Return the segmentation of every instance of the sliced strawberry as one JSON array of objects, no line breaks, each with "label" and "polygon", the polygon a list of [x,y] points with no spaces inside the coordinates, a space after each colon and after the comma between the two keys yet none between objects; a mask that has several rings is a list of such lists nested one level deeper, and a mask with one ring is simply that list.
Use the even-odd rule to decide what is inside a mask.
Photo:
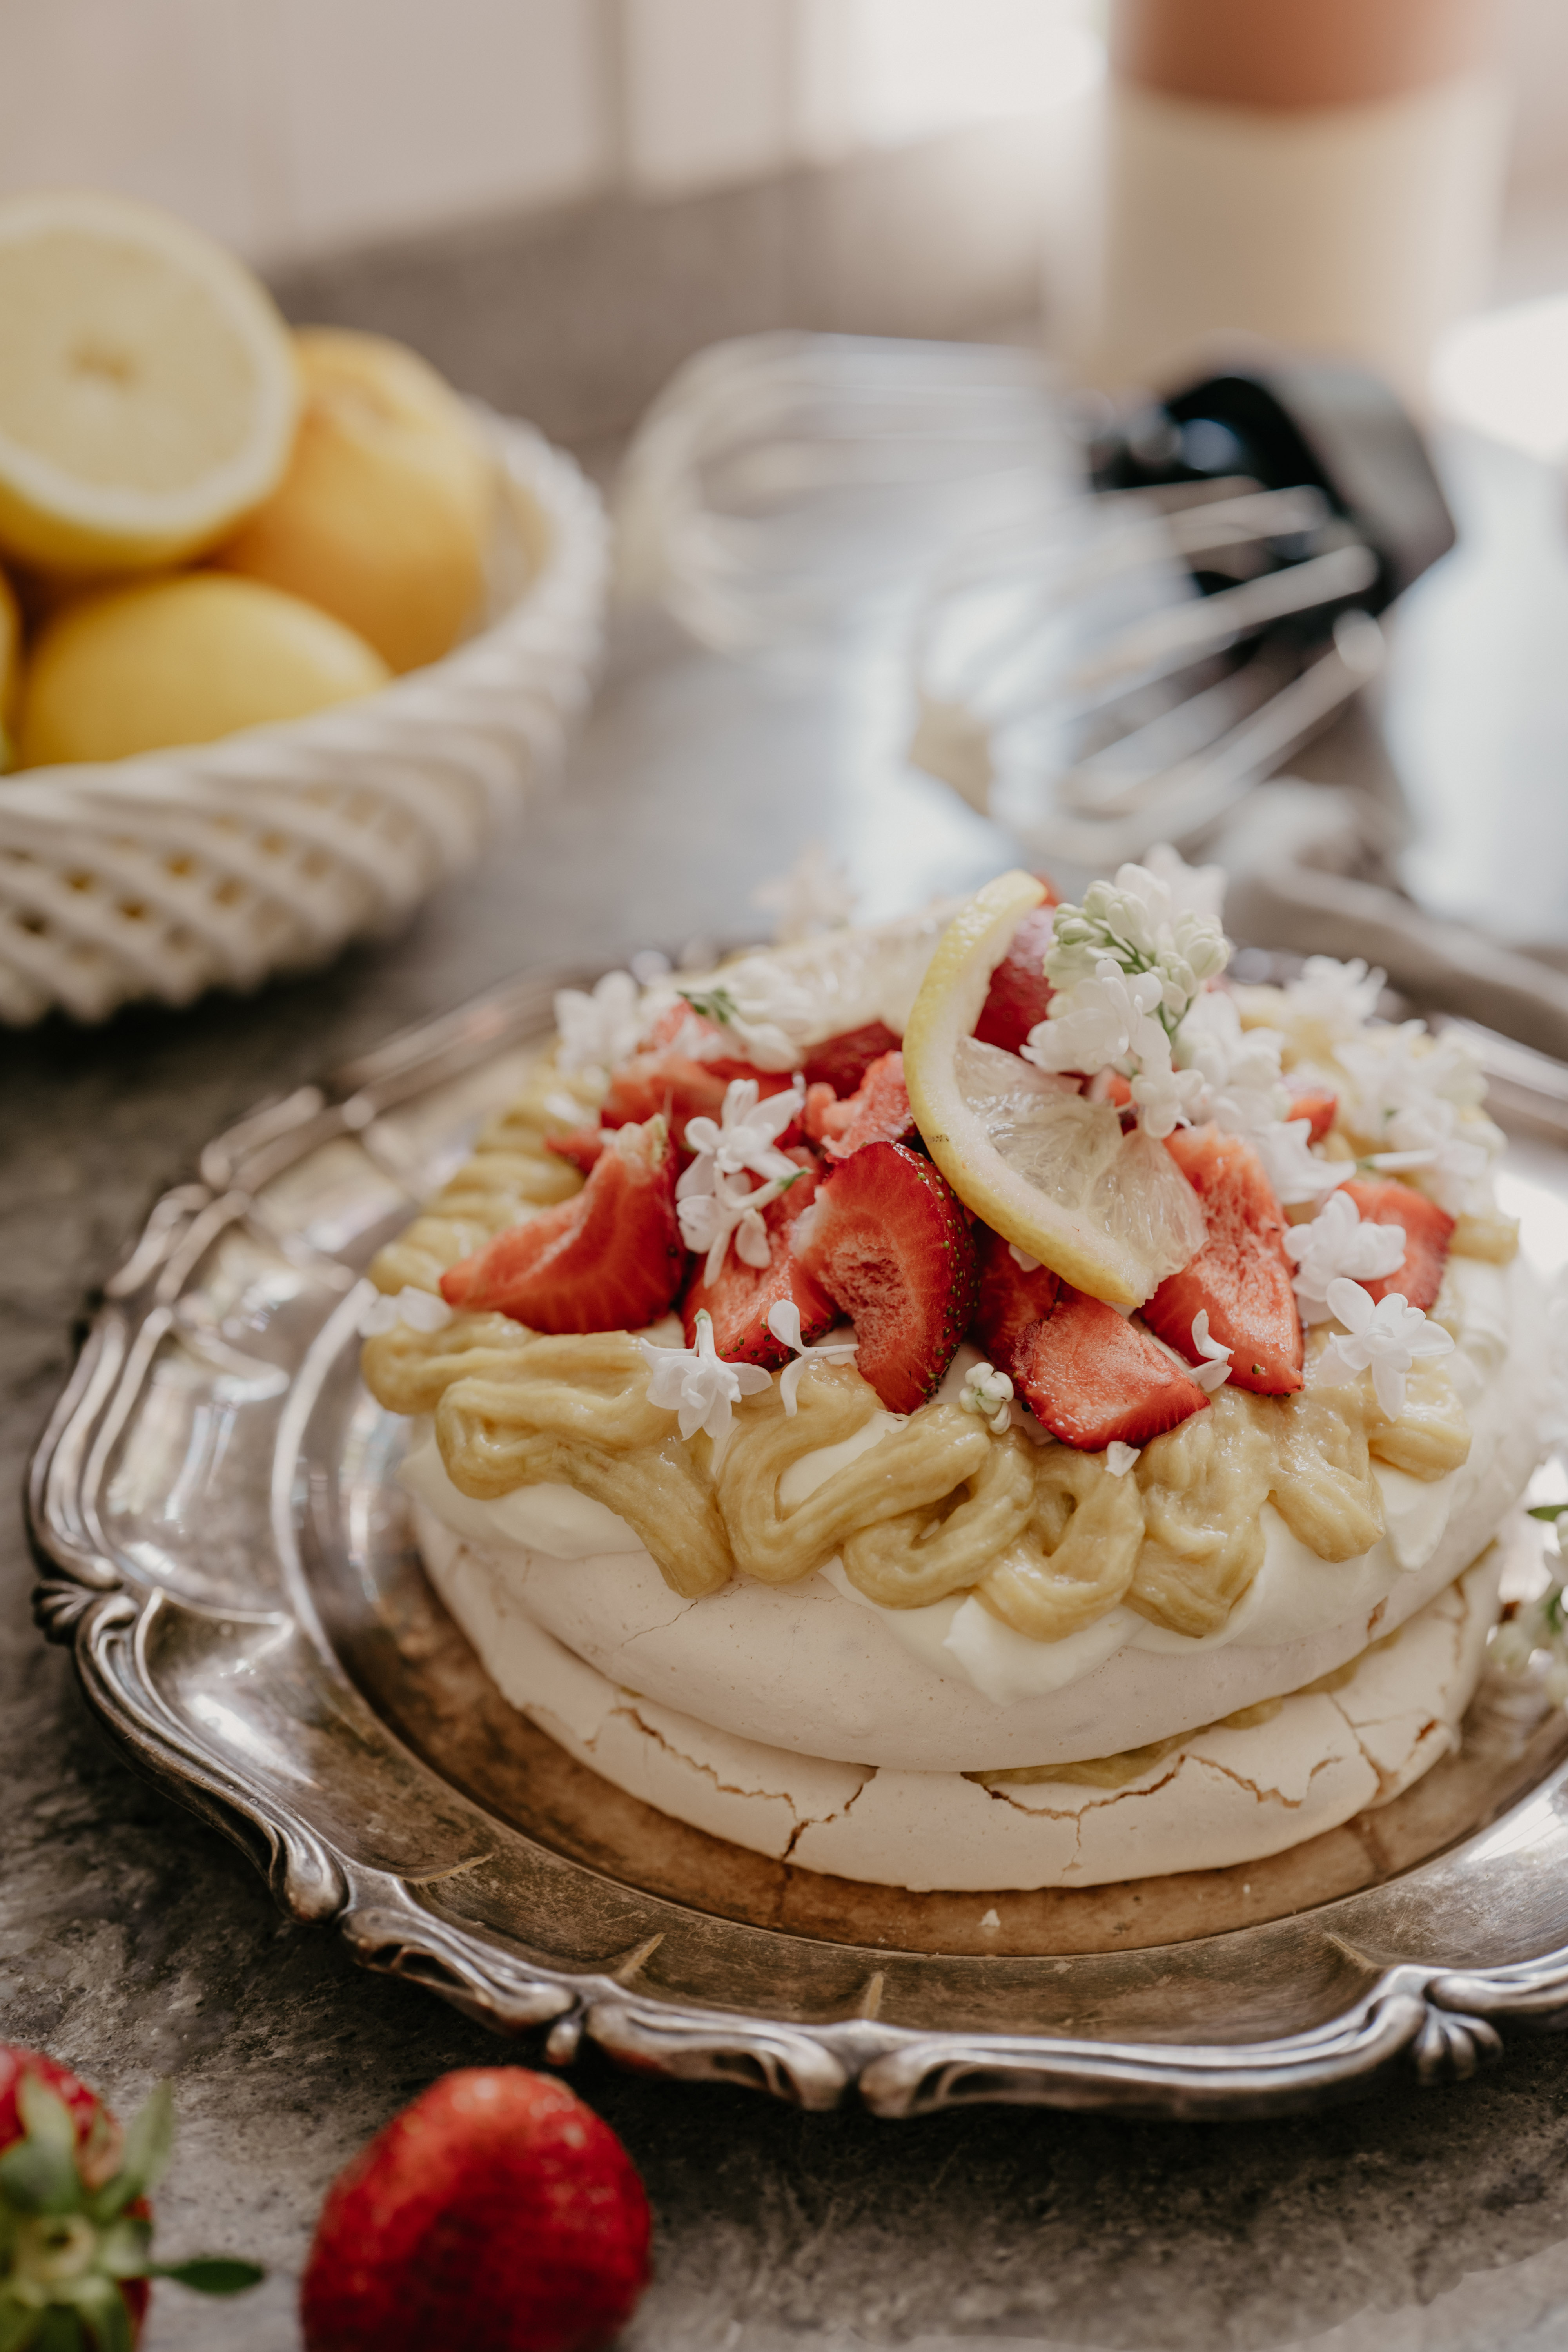
[{"label": "sliced strawberry", "polygon": [[1406,1234],[1406,1254],[1402,1265],[1387,1276],[1366,1281],[1363,1286],[1375,1302],[1395,1292],[1403,1294],[1408,1305],[1425,1311],[1436,1302],[1456,1221],[1432,1201],[1411,1186],[1391,1179],[1378,1181],[1350,1181],[1342,1189],[1354,1202],[1363,1221],[1402,1225]]},{"label": "sliced strawberry", "polygon": [[604,1150],[607,1139],[603,1129],[584,1127],[555,1136],[545,1136],[544,1140],[546,1150],[575,1165],[584,1176],[590,1173]]},{"label": "sliced strawberry", "polygon": [[1303,1339],[1289,1262],[1282,1247],[1283,1218],[1259,1157],[1247,1142],[1211,1126],[1173,1132],[1166,1146],[1203,1201],[1209,1239],[1184,1268],[1163,1282],[1141,1311],[1151,1328],[1190,1362],[1199,1360],[1191,1330],[1196,1314],[1207,1310],[1209,1338],[1231,1349],[1230,1376],[1237,1386],[1265,1394],[1289,1393],[1302,1387]]},{"label": "sliced strawberry", "polygon": [[685,1149],[685,1126],[693,1116],[719,1118],[729,1083],[736,1077],[753,1077],[759,1082],[759,1100],[788,1088],[794,1082],[794,1073],[768,1073],[734,1060],[697,1061],[667,1048],[636,1055],[615,1070],[601,1115],[605,1125],[611,1128],[641,1123],[659,1114],[666,1118],[678,1145]]},{"label": "sliced strawberry", "polygon": [[1322,1142],[1331,1125],[1337,1105],[1337,1094],[1323,1090],[1311,1090],[1292,1097],[1288,1117],[1291,1120],[1308,1118],[1310,1129],[1309,1139],[1310,1143]]},{"label": "sliced strawberry", "polygon": [[831,1087],[835,1097],[849,1097],[857,1091],[871,1064],[901,1044],[899,1035],[879,1020],[858,1028],[839,1034],[809,1049],[804,1063],[804,1076],[808,1087],[823,1083]]},{"label": "sliced strawberry", "polygon": [[1028,1327],[1014,1347],[1011,1373],[1036,1418],[1057,1437],[1081,1450],[1100,1451],[1114,1441],[1139,1447],[1206,1406],[1208,1399],[1144,1330],[1110,1307],[1063,1283],[1051,1313]]},{"label": "sliced strawberry", "polygon": [[804,1172],[762,1213],[772,1250],[768,1265],[758,1269],[742,1261],[732,1245],[715,1283],[705,1283],[700,1260],[681,1304],[687,1345],[696,1346],[696,1313],[705,1307],[712,1318],[714,1344],[721,1359],[758,1363],[771,1370],[786,1362],[791,1352],[769,1330],[767,1318],[775,1304],[793,1300],[800,1311],[803,1341],[808,1345],[821,1338],[837,1318],[835,1305],[793,1253],[793,1227],[815,1198],[820,1180],[815,1167]]},{"label": "sliced strawberry", "polygon": [[1020,1050],[1033,1027],[1045,1019],[1054,992],[1043,971],[1043,960],[1051,944],[1055,895],[1050,902],[1030,912],[1017,927],[1003,958],[993,972],[989,992],[973,1034],[977,1040],[1015,1053]]},{"label": "sliced strawberry", "polygon": [[974,1298],[975,1250],[965,1212],[945,1180],[924,1157],[898,1143],[878,1140],[864,1145],[826,1177],[795,1241],[796,1254],[809,1274],[856,1325],[858,1369],[890,1412],[913,1412],[937,1388],[969,1324]]},{"label": "sliced strawberry", "polygon": [[827,1130],[826,1122],[830,1113],[837,1108],[837,1099],[830,1084],[819,1081],[807,1087],[801,1120],[802,1131],[813,1143],[820,1143]]},{"label": "sliced strawberry", "polygon": [[857,1093],[833,1105],[818,1105],[818,1134],[830,1159],[842,1160],[871,1141],[908,1142],[915,1134],[915,1123],[904,1078],[902,1053],[895,1049],[873,1062]]},{"label": "sliced strawberry", "polygon": [[665,1313],[675,1296],[686,1265],[674,1204],[678,1159],[661,1118],[621,1128],[610,1138],[580,1194],[500,1234],[442,1276],[441,1290],[449,1306],[469,1311],[500,1311],[541,1332],[573,1333],[640,1328]]},{"label": "sliced strawberry", "polygon": [[1027,1273],[1019,1266],[1006,1240],[986,1226],[975,1229],[979,1260],[976,1304],[970,1336],[996,1368],[1010,1371],[1013,1349],[1029,1326],[1049,1315],[1057,1301],[1060,1278],[1046,1266],[1037,1266]]}]

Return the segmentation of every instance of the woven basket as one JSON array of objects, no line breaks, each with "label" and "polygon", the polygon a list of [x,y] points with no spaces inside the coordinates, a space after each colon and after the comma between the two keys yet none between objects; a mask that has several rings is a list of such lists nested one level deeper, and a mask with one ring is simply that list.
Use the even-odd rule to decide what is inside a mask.
[{"label": "woven basket", "polygon": [[353,938],[392,927],[443,879],[472,860],[488,833],[516,808],[558,751],[567,720],[585,704],[601,639],[609,543],[600,499],[576,466],[526,425],[485,415],[502,484],[489,558],[488,624],[447,657],[365,698],[287,724],[246,730],[217,742],[104,763],[63,765],[0,778],[0,1024],[26,1025],[55,1006],[83,1021],[98,1021],[132,998],[184,1005],[214,983],[247,990],[271,973],[318,964]]}]

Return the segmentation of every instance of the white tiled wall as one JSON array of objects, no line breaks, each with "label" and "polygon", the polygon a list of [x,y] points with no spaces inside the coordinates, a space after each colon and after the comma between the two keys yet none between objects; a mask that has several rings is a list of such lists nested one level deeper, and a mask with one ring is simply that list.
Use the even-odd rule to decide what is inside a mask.
[{"label": "white tiled wall", "polygon": [[654,197],[709,187],[984,118],[1037,111],[1061,64],[1063,27],[1093,10],[1094,0],[0,0],[0,191],[65,181],[109,185],[165,203],[258,258],[282,261],[441,221],[569,200],[615,184]]}]

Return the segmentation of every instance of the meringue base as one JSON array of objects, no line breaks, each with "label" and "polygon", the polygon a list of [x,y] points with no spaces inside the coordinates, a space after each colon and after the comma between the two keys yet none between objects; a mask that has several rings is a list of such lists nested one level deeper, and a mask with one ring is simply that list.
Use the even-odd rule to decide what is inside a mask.
[{"label": "meringue base", "polygon": [[507,1700],[586,1768],[666,1814],[749,1850],[837,1877],[921,1892],[1071,1887],[1230,1866],[1275,1854],[1394,1799],[1457,1744],[1458,1724],[1478,1683],[1496,1609],[1504,1544],[1500,1541],[1384,1643],[1363,1653],[1339,1688],[1290,1695],[1265,1723],[1206,1727],[1114,1790],[1052,1780],[985,1786],[959,1773],[880,1769],[799,1755],[725,1732],[618,1686],[563,1646],[517,1606],[503,1564],[457,1537],[422,1503],[414,1503],[416,1530],[431,1580]]}]

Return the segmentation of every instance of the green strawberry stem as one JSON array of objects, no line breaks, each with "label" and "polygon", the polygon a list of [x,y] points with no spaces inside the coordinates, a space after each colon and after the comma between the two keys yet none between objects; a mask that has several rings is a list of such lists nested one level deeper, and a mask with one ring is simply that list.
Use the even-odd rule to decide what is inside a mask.
[{"label": "green strawberry stem", "polygon": [[151,2260],[152,2225],[129,2210],[154,2186],[168,2166],[173,2137],[173,2096],[168,2084],[160,2084],[126,2130],[121,2161],[110,2179],[92,2187],[81,2177],[75,2121],[66,2104],[39,2079],[27,2075],[17,2087],[17,2105],[25,2130],[0,2156],[0,2352],[132,2352],[135,2335],[121,2282],[164,2277],[204,2294],[226,2297],[253,2286],[265,2275],[257,2265],[230,2257],[198,2257],[175,2265]]}]

